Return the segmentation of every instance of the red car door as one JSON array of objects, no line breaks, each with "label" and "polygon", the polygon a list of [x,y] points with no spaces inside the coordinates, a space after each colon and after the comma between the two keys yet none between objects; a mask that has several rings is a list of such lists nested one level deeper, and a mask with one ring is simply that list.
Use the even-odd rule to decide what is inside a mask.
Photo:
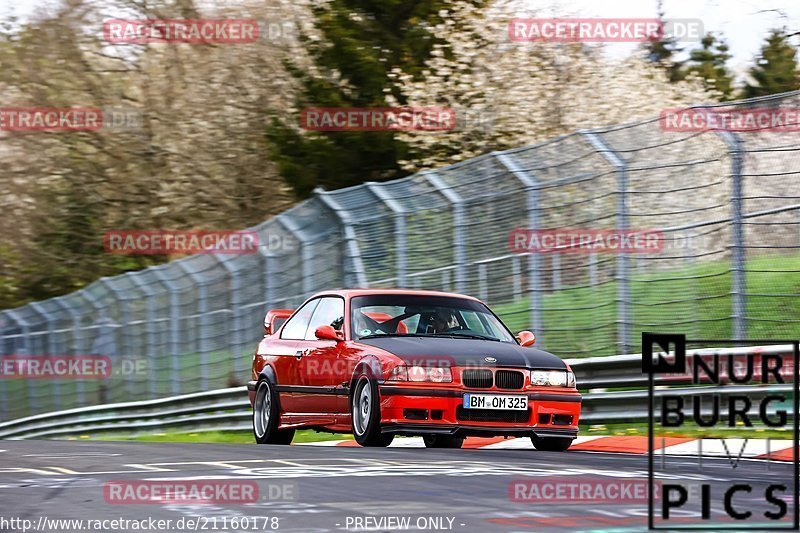
[{"label": "red car door", "polygon": [[297,393],[297,387],[303,383],[300,365],[302,348],[298,346],[304,339],[311,318],[320,300],[315,299],[308,302],[299,309],[286,322],[279,334],[273,335],[268,339],[264,348],[271,360],[275,370],[282,411],[286,413],[297,413],[303,411],[302,400],[303,396]]},{"label": "red car door", "polygon": [[344,348],[344,343],[331,340],[321,340],[316,338],[315,331],[320,325],[329,325],[338,330],[342,330],[344,321],[344,300],[341,296],[322,297],[310,321],[304,340],[298,342],[297,349],[303,353],[299,363],[300,381],[304,394],[297,400],[303,412],[332,414],[338,412],[337,395],[343,393],[342,383],[346,382],[346,362],[341,356],[341,352]]}]

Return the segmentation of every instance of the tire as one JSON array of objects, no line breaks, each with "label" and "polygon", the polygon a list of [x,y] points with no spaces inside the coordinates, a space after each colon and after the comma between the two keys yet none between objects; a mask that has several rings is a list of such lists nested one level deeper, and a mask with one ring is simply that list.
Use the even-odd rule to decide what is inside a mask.
[{"label": "tire", "polygon": [[381,433],[380,418],[380,404],[377,383],[365,374],[361,374],[356,381],[351,398],[351,407],[352,429],[356,442],[360,445],[366,447],[386,447],[393,441],[394,435],[385,435]]},{"label": "tire", "polygon": [[553,437],[539,438],[535,437],[531,437],[533,445],[537,450],[541,451],[562,452],[567,450],[571,446],[573,439],[569,438]]},{"label": "tire", "polygon": [[455,437],[439,435],[424,435],[423,440],[426,448],[461,448],[464,441],[464,437]]},{"label": "tire", "polygon": [[295,429],[278,429],[280,422],[278,396],[273,385],[269,381],[262,379],[257,384],[253,407],[253,431],[255,439],[258,444],[272,444],[287,445],[291,443],[295,433]]}]

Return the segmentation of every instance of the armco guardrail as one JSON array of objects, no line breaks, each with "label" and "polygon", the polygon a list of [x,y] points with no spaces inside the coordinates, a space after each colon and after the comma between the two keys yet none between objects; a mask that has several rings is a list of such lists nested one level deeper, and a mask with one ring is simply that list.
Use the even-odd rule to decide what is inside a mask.
[{"label": "armco guardrail", "polygon": [[[100,405],[41,414],[0,423],[0,439],[58,438],[96,432],[123,432],[132,433],[150,430],[180,429],[193,431],[250,429],[251,413],[245,386],[150,400]],[[580,389],[589,391],[584,394],[581,420],[597,424],[626,421],[633,422],[647,420],[648,390],[599,391],[595,389],[639,386],[647,383],[647,376],[641,372],[641,354],[632,354],[584,359],[567,360],[574,370]],[[758,399],[768,394],[791,393],[792,385],[746,386],[735,385],[687,387],[669,390],[672,395],[677,391],[686,397],[716,395],[721,397],[745,393],[752,399]],[[751,353],[760,355],[791,354],[793,348],[788,345],[738,348],[726,348],[691,350],[687,352],[687,357],[710,356],[716,352],[740,355]],[[683,383],[678,375],[669,380],[659,379],[658,383],[676,385]],[[666,392],[657,390],[656,395]]]},{"label": "armco guardrail", "polygon": [[17,438],[58,437],[84,434],[88,432],[134,432],[148,429],[159,430],[168,428],[194,430],[210,430],[245,429],[249,427],[249,405],[245,386],[151,400],[100,405],[41,414],[0,423],[0,439]]},{"label": "armco guardrail", "polygon": [[[598,388],[646,386],[648,382],[648,375],[641,373],[641,354],[630,354],[566,360],[573,367],[580,386],[585,389]],[[687,350],[687,357],[704,356],[710,356],[716,353],[725,353],[734,355],[743,355],[747,353],[752,353],[760,355],[776,355],[793,356],[793,345],[773,345],[771,346],[757,346],[726,348],[708,348],[693,350]],[[689,379],[682,379],[678,376],[659,376],[655,381],[660,384],[668,383],[673,384],[688,383]],[[790,371],[787,375],[792,376]]]}]

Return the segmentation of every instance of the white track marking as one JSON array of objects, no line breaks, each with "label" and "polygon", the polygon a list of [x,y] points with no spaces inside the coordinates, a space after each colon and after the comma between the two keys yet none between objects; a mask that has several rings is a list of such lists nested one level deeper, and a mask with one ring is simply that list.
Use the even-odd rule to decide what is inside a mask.
[{"label": "white track marking", "polygon": [[[509,439],[479,447],[469,449],[532,449],[533,447],[529,438],[509,438]],[[422,437],[409,437],[396,439],[391,443],[389,447],[394,448],[420,448],[425,446]],[[341,443],[348,442],[353,442],[348,440],[336,440],[334,441],[324,441],[295,444],[303,446],[337,446]],[[587,442],[601,438],[603,436],[582,436],[577,438],[574,442],[576,444]]]},{"label": "white track marking", "polygon": [[533,449],[532,441],[528,438],[513,438],[486,445],[475,449]]},{"label": "white track marking", "polygon": [[56,473],[39,469],[23,468],[0,468],[0,473],[22,473],[20,472],[32,473],[40,475],[50,476],[61,475]]},{"label": "white track marking", "polygon": [[329,447],[336,446],[343,442],[349,442],[345,440],[329,440],[327,441],[310,442],[302,443],[297,443],[292,445],[309,446],[327,446]]},{"label": "white track marking", "polygon": [[176,471],[173,469],[169,469],[158,467],[153,466],[145,464],[130,463],[128,464],[124,464],[123,466],[140,469],[148,471],[161,471],[165,472]]},{"label": "white track marking", "polygon": [[23,457],[36,457],[59,458],[84,457],[108,457],[119,456],[122,454],[116,453],[88,452],[84,453],[80,452],[75,453],[49,454],[24,454]]},{"label": "white track marking", "polygon": [[416,448],[425,447],[424,442],[422,437],[410,437],[404,438],[394,439],[392,443],[388,446],[394,448]]},{"label": "white track marking", "polygon": [[75,471],[66,468],[53,466],[51,466],[47,468],[49,468],[58,472],[73,475],[78,475],[79,473]]}]

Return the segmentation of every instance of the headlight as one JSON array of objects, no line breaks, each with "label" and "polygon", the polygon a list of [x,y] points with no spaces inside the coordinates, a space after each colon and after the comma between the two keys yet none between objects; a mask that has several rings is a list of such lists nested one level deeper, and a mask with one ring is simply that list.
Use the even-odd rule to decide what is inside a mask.
[{"label": "headlight", "polygon": [[452,376],[449,368],[437,367],[427,368],[427,380],[430,381],[439,383],[452,381]]},{"label": "headlight", "polygon": [[541,386],[546,385],[549,372],[543,371],[531,371],[531,385],[537,385]]},{"label": "headlight", "polygon": [[434,367],[410,366],[399,365],[393,369],[387,381],[435,382],[436,383],[447,383],[452,382],[452,374],[450,368],[444,367]]},{"label": "headlight", "polygon": [[533,370],[531,373],[531,384],[537,386],[575,387],[575,379],[574,374],[570,371],[551,371]]}]

